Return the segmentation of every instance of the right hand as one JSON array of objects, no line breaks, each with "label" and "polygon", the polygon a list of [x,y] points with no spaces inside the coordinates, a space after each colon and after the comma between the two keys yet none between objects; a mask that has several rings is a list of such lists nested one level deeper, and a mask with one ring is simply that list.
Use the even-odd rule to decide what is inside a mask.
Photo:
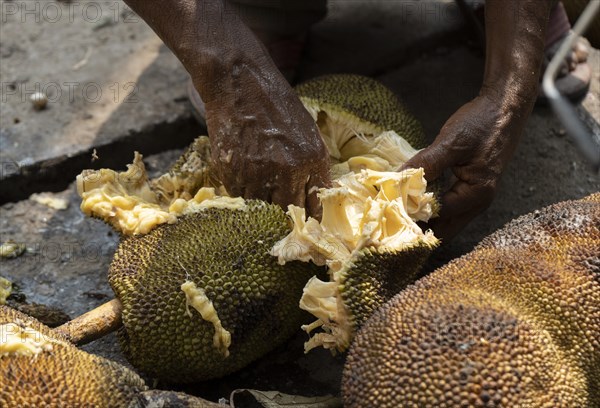
[{"label": "right hand", "polygon": [[278,204],[285,208],[292,203],[306,208],[309,214],[319,216],[319,206],[316,194],[319,187],[327,186],[329,179],[328,153],[314,122],[294,92],[275,66],[266,50],[230,5],[223,1],[175,0],[155,2],[144,0],[125,0],[127,4],[147,22],[175,54],[189,72],[206,107],[206,118],[215,168],[230,195],[267,200]]},{"label": "right hand", "polygon": [[269,58],[267,63],[246,61],[230,68],[232,72],[225,81],[221,81],[219,97],[206,102],[206,120],[211,142],[213,164],[221,181],[230,195],[259,199],[275,203],[286,209],[290,203],[306,208],[309,215],[320,217],[320,205],[317,196],[318,189],[329,185],[329,154],[314,121],[288,83],[276,69]]}]

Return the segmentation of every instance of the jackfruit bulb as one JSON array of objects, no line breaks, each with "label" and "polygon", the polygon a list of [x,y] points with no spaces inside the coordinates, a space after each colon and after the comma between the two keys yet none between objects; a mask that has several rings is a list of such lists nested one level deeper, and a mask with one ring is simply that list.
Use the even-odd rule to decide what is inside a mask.
[{"label": "jackfruit bulb", "polygon": [[[422,231],[416,221],[427,221],[435,212],[435,199],[427,190],[422,168],[399,172],[394,171],[415,153],[413,137],[423,135],[414,120],[401,107],[391,92],[377,82],[363,77],[343,75],[320,78],[298,88],[298,92],[318,125],[332,156],[335,187],[320,190],[324,211],[322,222],[305,217],[304,210],[290,205],[287,216],[279,206],[230,196],[210,171],[208,139],[201,136],[167,174],[149,181],[139,153],[125,173],[110,170],[86,171],[77,180],[84,213],[105,220],[124,235],[109,270],[109,282],[123,305],[123,325],[120,342],[133,365],[149,375],[170,381],[191,382],[224,375],[240,368],[282,343],[302,324],[305,313],[297,307],[308,280],[302,305],[321,320],[306,327],[322,326],[325,330],[310,343],[343,350],[355,328],[372,310],[409,282],[437,241],[430,231]],[[329,267],[330,283],[313,276],[323,271],[322,264]],[[413,130],[404,137],[397,131],[404,131],[404,126]],[[378,113],[380,104],[389,111]],[[319,97],[320,84],[325,92]],[[367,121],[380,119],[381,123]]]},{"label": "jackfruit bulb", "polygon": [[114,362],[79,350],[65,339],[34,319],[6,306],[0,306],[0,394],[0,406],[8,408],[27,407],[127,407],[137,394],[147,388],[141,378],[132,371]]},{"label": "jackfruit bulb", "polygon": [[584,199],[559,203],[518,218],[484,240],[470,253],[437,270],[400,293],[376,312],[361,329],[351,347],[343,374],[342,390],[345,407],[532,407],[539,408],[600,407],[600,259],[600,192]]}]

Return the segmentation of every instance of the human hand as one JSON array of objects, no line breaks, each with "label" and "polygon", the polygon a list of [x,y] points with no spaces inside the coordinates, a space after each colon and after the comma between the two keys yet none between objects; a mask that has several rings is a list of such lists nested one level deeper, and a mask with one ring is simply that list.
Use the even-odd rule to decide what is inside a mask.
[{"label": "human hand", "polygon": [[306,208],[309,215],[320,217],[320,205],[317,196],[318,189],[329,184],[329,154],[315,123],[285,79],[270,65],[250,60],[232,70],[238,70],[237,75],[232,75],[231,82],[221,84],[223,88],[219,98],[206,102],[206,114],[207,126],[211,141],[213,164],[229,195],[260,199],[278,204],[285,209],[289,203]]},{"label": "human hand", "polygon": [[327,186],[329,176],[328,153],[314,122],[290,86],[276,68],[267,51],[234,10],[223,1],[204,2],[195,0],[166,0],[162,2],[151,2],[144,0],[125,0],[127,4],[147,22],[176,55],[189,73],[206,107],[206,119],[215,168],[229,194],[275,202],[285,208],[289,203],[305,207],[310,215],[318,216],[319,206],[316,194],[319,187]]},{"label": "human hand", "polygon": [[529,112],[513,108],[489,95],[482,94],[463,106],[447,120],[432,145],[422,150],[406,163],[402,168],[423,167],[427,181],[438,179],[446,169],[450,169],[453,174],[451,187],[441,196],[440,217],[432,220],[430,224],[436,235],[443,239],[450,239],[477,215],[487,208],[493,200],[500,177],[516,147],[526,118]]}]

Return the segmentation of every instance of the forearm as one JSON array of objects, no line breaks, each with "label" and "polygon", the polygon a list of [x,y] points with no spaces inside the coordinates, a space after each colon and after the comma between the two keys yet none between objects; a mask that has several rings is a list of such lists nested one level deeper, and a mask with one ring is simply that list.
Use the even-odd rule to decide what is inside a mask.
[{"label": "forearm", "polygon": [[484,78],[482,93],[505,103],[508,109],[512,111],[525,111],[529,112],[536,98],[544,49],[544,42],[547,23],[553,0],[486,0],[486,46],[487,52]]},{"label": "forearm", "polygon": [[242,71],[250,65],[255,72],[271,72],[277,71],[260,43],[240,19],[235,11],[225,0],[210,1],[198,0],[124,0],[136,13],[142,17],[179,59],[190,74],[204,101],[208,103],[235,89],[235,79],[233,73]]}]

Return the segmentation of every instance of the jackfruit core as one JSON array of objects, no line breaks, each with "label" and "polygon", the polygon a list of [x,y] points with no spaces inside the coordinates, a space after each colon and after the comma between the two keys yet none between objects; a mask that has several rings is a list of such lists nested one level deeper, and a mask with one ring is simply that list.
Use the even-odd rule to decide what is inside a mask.
[{"label": "jackfruit core", "polygon": [[[329,267],[330,282],[323,282],[315,277],[306,285],[300,306],[317,317],[317,322],[303,327],[308,333],[319,326],[325,331],[315,336],[306,346],[307,350],[317,346],[341,350],[346,348],[354,331],[352,321],[340,298],[339,286],[344,280],[344,271],[350,267],[356,255],[364,248],[379,252],[398,251],[418,245],[436,246],[438,242],[431,231],[423,231],[416,223],[420,221],[427,221],[436,213],[436,203],[433,194],[425,191],[427,186],[423,169],[410,169],[399,172],[395,171],[417,152],[405,139],[392,130],[382,129],[347,113],[325,108],[307,99],[302,100],[316,122],[330,154],[333,187],[320,190],[319,195],[323,209],[322,221],[306,216],[304,209],[292,205],[287,208],[292,224],[292,232],[273,247],[271,253],[282,265],[290,261],[299,260]],[[85,214],[101,218],[125,235],[146,234],[159,224],[175,223],[180,216],[213,207],[246,210],[244,198],[229,197],[223,186],[213,180],[211,184],[189,182],[193,178],[206,180],[209,157],[205,150],[204,157],[193,156],[189,163],[179,163],[192,169],[183,178],[180,172],[172,171],[154,180],[149,180],[140,154],[136,152],[133,163],[128,166],[128,170],[120,173],[106,169],[85,171],[77,177],[77,188],[82,200],[81,209]],[[209,138],[201,137],[194,142],[207,147]]]}]

